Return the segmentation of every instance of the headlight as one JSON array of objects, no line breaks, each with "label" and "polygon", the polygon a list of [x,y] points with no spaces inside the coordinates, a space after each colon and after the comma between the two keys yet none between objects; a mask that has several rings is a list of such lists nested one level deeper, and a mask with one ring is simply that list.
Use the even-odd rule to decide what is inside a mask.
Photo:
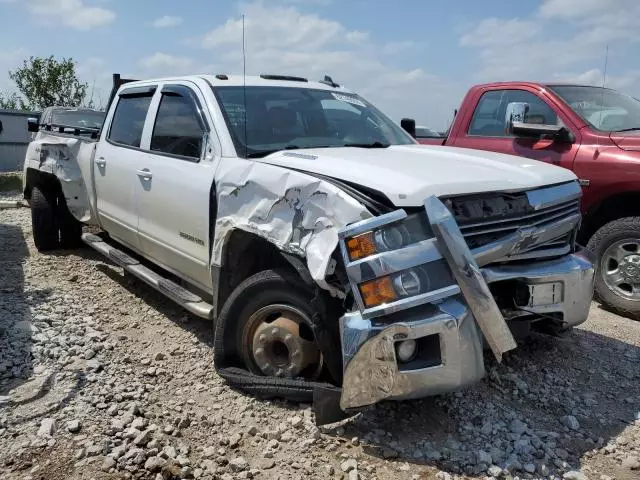
[{"label": "headlight", "polygon": [[421,277],[427,278],[423,272],[420,272],[416,269],[410,269],[395,274],[377,278],[360,284],[359,288],[365,307],[370,308],[386,303],[390,303],[402,298],[418,295],[424,291],[425,285],[428,289],[429,282],[421,280]]},{"label": "headlight", "polygon": [[411,296],[419,294],[422,289],[421,281],[419,275],[413,270],[409,270],[402,272],[393,279],[394,286],[397,292],[404,296]]},{"label": "headlight", "polygon": [[395,250],[401,248],[407,244],[409,240],[409,233],[403,225],[397,226],[390,226],[382,229],[375,232],[374,236],[376,245],[380,251]]},{"label": "headlight", "polygon": [[399,249],[426,239],[432,236],[427,219],[425,214],[419,213],[407,217],[400,223],[381,227],[352,237],[345,240],[350,262],[368,257],[375,254]]}]

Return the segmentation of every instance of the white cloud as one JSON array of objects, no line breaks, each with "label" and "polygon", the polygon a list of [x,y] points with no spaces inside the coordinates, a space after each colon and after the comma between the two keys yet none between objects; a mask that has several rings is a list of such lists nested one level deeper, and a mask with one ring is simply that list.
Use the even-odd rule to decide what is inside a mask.
[{"label": "white cloud", "polygon": [[114,21],[116,17],[115,13],[108,9],[100,7],[86,5],[84,0],[31,0],[25,3],[27,9],[40,23],[48,25],[62,25],[79,30],[89,30],[95,27],[103,26]]},{"label": "white cloud", "polygon": [[165,15],[165,16],[158,18],[152,22],[152,26],[156,28],[167,28],[174,27],[178,26],[183,23],[182,17],[176,16]]},{"label": "white cloud", "polygon": [[189,71],[193,64],[193,60],[186,57],[180,57],[160,52],[156,52],[156,53],[139,61],[139,65],[147,69],[163,75],[175,75],[193,73]]},{"label": "white cloud", "polygon": [[[247,74],[274,73],[297,75],[318,80],[329,74],[337,82],[360,93],[396,120],[409,115],[422,122],[426,121],[438,128],[444,128],[463,91],[418,67],[404,68],[393,63],[393,54],[414,47],[413,42],[380,43],[370,32],[349,29],[341,23],[316,14],[303,13],[294,6],[280,4],[276,6],[260,1],[240,7],[245,16],[246,62]],[[198,44],[219,62],[217,72],[242,73],[242,20],[239,15],[200,36]]]},{"label": "white cloud", "polygon": [[546,80],[555,78],[567,71],[582,71],[586,74],[603,64],[607,45],[611,47],[611,60],[615,61],[616,51],[620,56],[633,53],[628,50],[629,46],[640,41],[635,20],[640,16],[640,3],[636,0],[543,0],[539,8],[528,17],[507,19],[495,18],[486,18],[460,37],[460,45],[478,51],[479,69],[476,75],[477,81],[502,80]]},{"label": "white cloud", "polygon": [[11,50],[7,49],[0,51],[0,93],[6,94],[15,91],[16,87],[9,77],[9,71],[12,71],[21,66],[23,60],[29,57],[30,51],[22,47]]}]

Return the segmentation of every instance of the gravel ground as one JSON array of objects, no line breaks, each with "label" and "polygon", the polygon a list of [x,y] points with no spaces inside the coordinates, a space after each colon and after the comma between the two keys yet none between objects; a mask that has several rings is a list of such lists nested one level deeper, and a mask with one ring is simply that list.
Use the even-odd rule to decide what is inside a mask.
[{"label": "gravel ground", "polygon": [[29,209],[0,209],[0,479],[35,479],[196,478],[207,479],[446,479],[489,478],[640,479],[640,324],[608,313],[594,304],[589,321],[561,339],[535,335],[498,365],[487,356],[488,377],[478,385],[461,393],[423,400],[377,405],[335,426],[316,428],[309,405],[259,401],[227,387],[212,369],[212,326],[188,314],[146,286],[126,276],[88,249],[39,255],[32,244]]}]

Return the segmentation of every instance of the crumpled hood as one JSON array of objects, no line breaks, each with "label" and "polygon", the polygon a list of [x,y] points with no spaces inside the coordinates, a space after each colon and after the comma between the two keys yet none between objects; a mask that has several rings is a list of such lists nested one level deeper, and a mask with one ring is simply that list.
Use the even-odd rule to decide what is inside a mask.
[{"label": "crumpled hood", "polygon": [[640,131],[635,131],[631,132],[612,132],[610,135],[611,140],[621,149],[627,151],[633,151],[635,152],[640,151]]},{"label": "crumpled hood", "polygon": [[371,149],[347,147],[337,148],[304,149],[278,152],[257,161],[323,175],[370,188],[383,193],[397,206],[421,206],[426,197],[433,195],[439,196],[476,193],[491,191],[516,191],[575,180],[576,176],[570,170],[545,163],[515,156],[462,148],[415,145],[404,145],[378,149]]}]

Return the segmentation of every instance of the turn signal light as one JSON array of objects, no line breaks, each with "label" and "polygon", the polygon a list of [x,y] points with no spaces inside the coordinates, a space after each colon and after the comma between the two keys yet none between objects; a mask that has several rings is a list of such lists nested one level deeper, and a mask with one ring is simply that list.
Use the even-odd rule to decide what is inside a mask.
[{"label": "turn signal light", "polygon": [[347,248],[349,255],[351,261],[367,257],[376,253],[376,245],[373,232],[369,232],[350,238],[346,243]]},{"label": "turn signal light", "polygon": [[359,285],[359,289],[366,308],[371,308],[386,303],[392,302],[398,299],[398,296],[393,286],[393,283],[391,277],[387,276],[365,282]]}]

